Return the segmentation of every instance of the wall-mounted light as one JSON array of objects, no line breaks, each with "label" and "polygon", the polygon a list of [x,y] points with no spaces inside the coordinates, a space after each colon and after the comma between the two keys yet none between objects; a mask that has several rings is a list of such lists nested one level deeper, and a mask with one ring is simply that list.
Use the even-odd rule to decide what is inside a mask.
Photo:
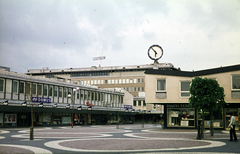
[{"label": "wall-mounted light", "polygon": [[8,106],[8,100],[7,100],[3,102],[3,106],[4,105]]},{"label": "wall-mounted light", "polygon": [[131,112],[135,112],[135,109],[132,109]]},{"label": "wall-mounted light", "polygon": [[42,108],[43,107],[43,103],[39,103],[41,104],[38,104],[38,107]]},{"label": "wall-mounted light", "polygon": [[67,109],[71,108],[70,107],[70,104],[69,103],[68,105],[64,107]]},{"label": "wall-mounted light", "polygon": [[56,103],[51,107],[56,108],[57,108],[57,103]]},{"label": "wall-mounted light", "polygon": [[22,107],[26,107],[27,106],[27,102],[26,101],[22,103],[21,104]]},{"label": "wall-mounted light", "polygon": [[127,108],[126,107],[125,112],[129,112],[129,109]]},{"label": "wall-mounted light", "polygon": [[88,110],[92,110],[92,106],[90,106],[89,105]]},{"label": "wall-mounted light", "polygon": [[78,106],[80,107],[77,107],[77,110],[82,110],[82,106]]}]

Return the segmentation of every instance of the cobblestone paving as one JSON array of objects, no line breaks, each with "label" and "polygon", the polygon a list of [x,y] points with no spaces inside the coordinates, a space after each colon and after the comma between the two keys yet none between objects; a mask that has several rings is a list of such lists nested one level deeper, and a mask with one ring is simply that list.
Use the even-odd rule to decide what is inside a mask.
[{"label": "cobblestone paving", "polygon": [[[76,126],[74,128],[68,127],[44,127],[34,128],[34,140],[29,141],[29,128],[10,128],[0,129],[0,154],[9,153],[95,153],[152,153],[172,153],[176,154],[189,153],[219,153],[217,152],[226,153],[240,153],[240,146],[239,142],[229,142],[229,135],[228,131],[215,131],[213,138],[207,130],[205,133],[205,139],[200,140],[196,140],[197,130],[192,129],[188,130],[184,129],[163,129],[158,125],[145,124],[143,129],[141,124],[134,124],[132,125],[120,125],[117,127],[113,125]],[[238,139],[240,134],[238,130],[237,133]]]}]

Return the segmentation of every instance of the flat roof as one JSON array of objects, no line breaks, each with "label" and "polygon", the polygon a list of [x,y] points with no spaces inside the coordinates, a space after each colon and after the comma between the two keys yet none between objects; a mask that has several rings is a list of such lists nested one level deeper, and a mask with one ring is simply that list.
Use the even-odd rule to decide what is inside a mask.
[{"label": "flat roof", "polygon": [[171,68],[175,69],[173,65],[174,64],[168,63],[160,63],[156,64],[152,64],[138,65],[118,66],[113,66],[99,67],[95,66],[82,68],[72,68],[54,69],[50,69],[47,67],[40,69],[28,69],[27,75],[28,74],[40,74],[53,73],[68,72],[66,73],[75,72],[83,72],[100,71],[108,71],[125,70],[140,70],[153,69],[154,67],[161,68]]},{"label": "flat roof", "polygon": [[198,71],[194,71],[190,72],[191,71],[172,70],[146,70],[145,73],[146,74],[164,75],[177,76],[187,77],[191,77],[207,75],[222,73],[227,72],[236,71],[240,70],[240,65],[233,65],[231,66],[221,67],[210,69],[202,70]]}]

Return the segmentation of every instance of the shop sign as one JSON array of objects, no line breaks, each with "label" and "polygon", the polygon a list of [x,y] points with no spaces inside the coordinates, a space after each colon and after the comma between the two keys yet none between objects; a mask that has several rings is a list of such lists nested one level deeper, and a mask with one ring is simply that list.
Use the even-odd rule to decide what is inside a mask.
[{"label": "shop sign", "polygon": [[51,98],[37,97],[32,97],[32,102],[36,102],[45,103],[51,103]]},{"label": "shop sign", "polygon": [[131,109],[132,109],[132,105],[124,105],[124,108]]},{"label": "shop sign", "polygon": [[17,121],[17,114],[5,114],[5,123],[16,123]]},{"label": "shop sign", "polygon": [[167,108],[189,108],[189,105],[188,107],[189,104],[167,104]]}]

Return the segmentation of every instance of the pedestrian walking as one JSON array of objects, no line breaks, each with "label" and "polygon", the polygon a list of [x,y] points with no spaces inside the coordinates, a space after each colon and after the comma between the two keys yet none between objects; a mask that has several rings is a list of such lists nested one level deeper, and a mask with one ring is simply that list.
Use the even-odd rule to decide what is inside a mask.
[{"label": "pedestrian walking", "polygon": [[228,128],[230,127],[230,141],[233,141],[233,135],[234,137],[234,141],[238,141],[237,138],[235,130],[235,126],[236,120],[235,116],[232,114],[231,115],[231,120],[229,125]]}]

